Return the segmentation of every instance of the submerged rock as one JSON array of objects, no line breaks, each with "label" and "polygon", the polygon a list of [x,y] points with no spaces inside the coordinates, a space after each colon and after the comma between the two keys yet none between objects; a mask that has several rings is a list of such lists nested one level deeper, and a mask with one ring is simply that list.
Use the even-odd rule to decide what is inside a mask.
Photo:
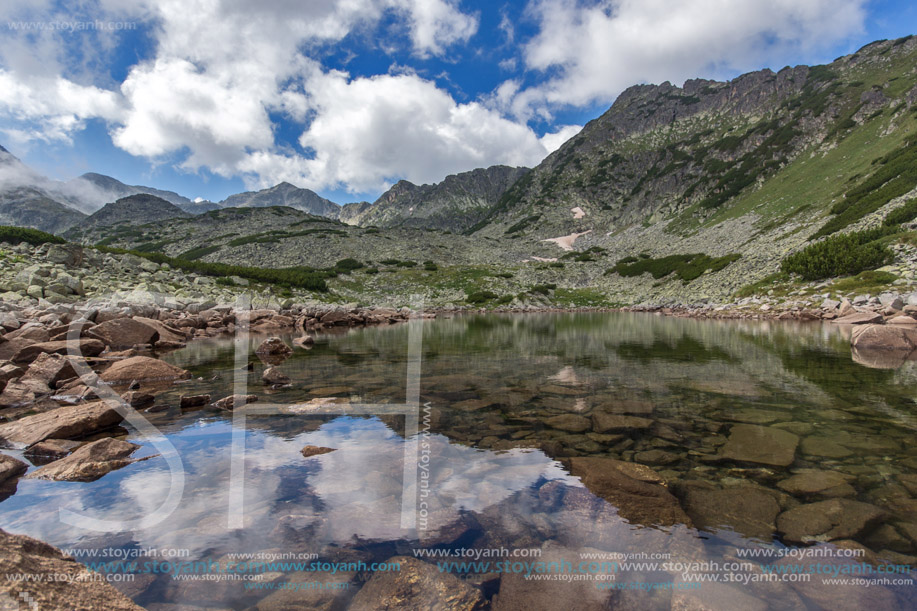
[{"label": "submerged rock", "polygon": [[898,352],[905,354],[909,354],[917,348],[917,329],[899,325],[881,325],[871,324],[853,329],[850,341],[852,347],[860,352],[875,350]]},{"label": "submerged rock", "polygon": [[707,482],[699,481],[689,481],[678,484],[677,491],[683,502],[685,511],[697,527],[709,531],[714,531],[724,528],[731,529],[747,537],[755,537],[769,542],[776,529],[775,521],[781,509],[776,499],[777,494],[753,485],[738,485],[719,488]]},{"label": "submerged rock", "polygon": [[604,499],[616,507],[621,517],[634,524],[669,526],[677,524],[691,524],[689,517],[685,514],[677,500],[662,483],[662,478],[648,467],[602,457],[575,457],[562,460],[572,475],[579,477],[591,493]]},{"label": "submerged rock", "polygon": [[642,430],[647,429],[654,423],[650,419],[635,416],[612,414],[606,412],[598,411],[592,415],[593,431],[600,433],[604,433],[612,431]]},{"label": "submerged rock", "polygon": [[44,479],[60,481],[81,481],[86,482],[95,481],[111,471],[121,468],[136,461],[127,457],[141,446],[139,445],[110,438],[105,438],[82,446],[69,455],[39,468],[28,475],[26,479]]},{"label": "submerged rock", "polygon": [[562,414],[544,419],[545,424],[555,429],[577,433],[583,432],[590,429],[591,425],[591,421],[587,418],[574,414]]},{"label": "submerged rock", "polygon": [[442,611],[472,611],[482,608],[486,602],[481,591],[448,572],[442,572],[434,565],[408,556],[396,556],[385,562],[400,564],[400,571],[377,571],[367,583],[362,587],[353,599],[350,609],[361,611],[388,611],[435,610]]},{"label": "submerged rock", "polygon": [[796,448],[799,442],[799,437],[792,433],[778,428],[744,424],[736,424],[730,430],[730,435],[726,443],[721,450],[720,457],[724,459],[782,467],[788,466],[794,462]]},{"label": "submerged rock", "polygon": [[257,401],[257,395],[231,395],[223,398],[213,403],[214,407],[221,409],[230,411],[238,407]]},{"label": "submerged rock", "polygon": [[835,471],[808,470],[793,476],[778,483],[777,487],[791,494],[798,495],[848,496],[856,492],[849,483],[852,477]]},{"label": "submerged rock", "polygon": [[9,600],[15,606],[9,608],[34,609],[66,609],[72,611],[90,611],[100,609],[108,611],[144,611],[137,605],[106,582],[97,580],[83,564],[64,556],[62,552],[50,545],[29,537],[10,534],[0,530],[0,572],[6,575],[17,574],[27,574],[43,576],[43,580],[17,581],[3,580],[0,584],[0,604]]},{"label": "submerged rock", "polygon": [[28,446],[50,438],[60,438],[65,439],[84,436],[114,426],[122,421],[123,417],[115,407],[105,402],[100,401],[92,403],[61,407],[48,412],[25,417],[10,423],[0,425],[0,439],[22,446]]},{"label": "submerged rock", "polygon": [[885,511],[873,505],[847,499],[830,499],[793,508],[779,515],[777,519],[777,527],[787,540],[797,542],[830,541],[836,539],[847,539],[854,538],[868,528],[876,525],[887,516]]}]

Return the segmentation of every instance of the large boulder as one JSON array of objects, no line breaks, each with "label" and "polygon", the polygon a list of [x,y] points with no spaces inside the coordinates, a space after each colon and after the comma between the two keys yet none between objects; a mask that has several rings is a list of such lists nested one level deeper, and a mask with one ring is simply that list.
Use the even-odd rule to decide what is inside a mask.
[{"label": "large boulder", "polygon": [[0,425],[0,440],[23,447],[51,438],[65,439],[83,436],[112,427],[122,421],[123,417],[115,407],[101,401],[92,403],[61,407],[51,411],[22,418],[13,422]]},{"label": "large boulder", "polygon": [[10,534],[0,530],[0,573],[5,575],[26,574],[34,576],[32,580],[0,580],[0,607],[14,609],[65,609],[69,611],[94,611],[102,608],[108,611],[144,611],[137,605],[106,582],[100,581],[83,565],[69,557],[65,557],[61,551],[48,544],[26,536]]},{"label": "large boulder", "polygon": [[105,344],[97,339],[82,338],[77,340],[64,340],[36,343],[32,344],[21,349],[13,356],[12,361],[16,363],[31,363],[41,354],[45,353],[52,354],[71,354],[84,357],[96,357],[105,350]]},{"label": "large boulder", "polygon": [[613,414],[602,411],[596,411],[592,416],[593,430],[597,433],[638,430],[642,430],[650,428],[654,422],[650,419],[636,416]]},{"label": "large boulder", "polygon": [[400,556],[391,558],[386,563],[395,563],[400,566],[400,570],[386,571],[376,571],[371,578],[359,591],[354,598],[349,608],[356,611],[393,611],[424,610],[451,611],[473,611],[484,607],[485,600],[481,591],[448,572],[441,572],[435,565],[410,557]]},{"label": "large boulder", "polygon": [[859,351],[876,350],[899,352],[905,354],[909,354],[917,348],[917,330],[906,326],[892,325],[864,325],[851,330],[851,347]]},{"label": "large boulder", "polygon": [[43,479],[59,481],[81,481],[86,482],[95,481],[111,471],[121,468],[136,461],[127,457],[141,446],[110,438],[103,438],[80,447],[68,456],[43,466],[28,475],[26,479]]},{"label": "large boulder", "polygon": [[115,386],[130,384],[135,381],[148,384],[164,384],[173,382],[177,380],[190,378],[191,374],[187,371],[158,359],[142,356],[134,356],[114,363],[99,376],[102,381]]},{"label": "large boulder", "polygon": [[689,518],[684,512],[676,499],[662,483],[662,478],[648,467],[604,457],[573,457],[563,461],[571,474],[580,478],[585,486],[595,495],[604,499],[616,507],[620,516],[632,523],[649,526],[655,525],[670,526],[677,524],[692,524]]},{"label": "large boulder", "polygon": [[151,326],[131,318],[120,318],[99,324],[89,329],[86,334],[90,337],[100,340],[114,350],[126,349],[139,344],[153,344],[160,339],[158,331]]},{"label": "large boulder", "polygon": [[795,458],[795,453],[799,440],[798,436],[782,429],[746,424],[738,424],[732,426],[729,437],[720,454],[721,458],[740,462],[761,464],[779,467],[786,467],[792,464]]}]

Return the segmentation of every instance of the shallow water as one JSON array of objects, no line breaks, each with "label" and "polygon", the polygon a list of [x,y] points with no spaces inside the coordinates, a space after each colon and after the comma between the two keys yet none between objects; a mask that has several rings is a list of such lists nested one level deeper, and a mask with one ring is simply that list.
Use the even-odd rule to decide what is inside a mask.
[{"label": "shallow water", "polygon": [[[197,377],[162,394],[157,402],[173,408],[143,415],[163,434],[153,441],[126,424],[125,438],[145,446],[137,455],[167,455],[133,464],[90,484],[21,480],[16,494],[0,503],[0,527],[61,546],[136,555],[141,562],[157,559],[150,550],[181,550],[182,560],[228,563],[231,554],[269,554],[279,558],[366,564],[334,575],[276,566],[265,575],[199,577],[206,571],[197,566],[193,581],[136,567],[134,582],[115,584],[147,608],[277,608],[283,595],[313,606],[331,599],[344,606],[371,574],[370,564],[424,550],[495,549],[515,560],[569,560],[582,580],[527,580],[515,572],[533,567],[442,566],[498,598],[501,607],[556,608],[557,596],[578,600],[583,608],[668,609],[699,601],[715,609],[913,608],[914,585],[894,583],[911,575],[848,575],[859,563],[837,557],[839,547],[862,549],[872,564],[909,562],[917,553],[917,368],[911,364],[888,371],[854,363],[844,329],[824,324],[695,321],[639,314],[473,315],[321,335],[312,350],[301,350],[277,367],[294,380],[290,388],[270,390],[260,382],[264,365],[252,353],[260,338],[202,340],[164,358],[192,371]],[[560,461],[589,455],[651,465],[689,515],[675,525],[653,509],[635,507],[599,484],[587,487]],[[790,435],[790,465],[754,463],[745,453],[768,454],[772,448],[735,448],[729,437],[748,424]],[[182,495],[176,508],[158,523],[103,534],[62,521],[61,508],[108,522],[151,519],[171,490]],[[206,392],[218,398],[244,388],[260,401],[237,413],[177,409],[179,395]],[[834,530],[809,523],[822,515],[805,515],[794,522],[819,533],[801,544],[779,531],[792,528],[774,516],[825,500],[815,514],[839,512]],[[347,592],[273,592],[251,584],[350,581]],[[259,415],[263,402],[284,406],[327,397],[324,415]],[[612,552],[631,555],[637,562],[704,563],[693,566],[578,566]],[[419,407],[412,402],[409,349],[411,326],[420,347]],[[787,566],[809,573],[809,581],[767,581],[764,570]],[[306,460],[299,452],[306,444],[336,449]],[[865,509],[876,512],[865,525],[853,514]],[[749,563],[746,549],[771,551]],[[799,474],[809,474],[805,489],[791,485]],[[846,586],[831,579],[866,578]],[[819,554],[817,560],[787,556],[802,553]],[[403,438],[417,423],[421,435]],[[250,374],[236,365],[254,361]],[[752,435],[752,445],[770,439]]]}]

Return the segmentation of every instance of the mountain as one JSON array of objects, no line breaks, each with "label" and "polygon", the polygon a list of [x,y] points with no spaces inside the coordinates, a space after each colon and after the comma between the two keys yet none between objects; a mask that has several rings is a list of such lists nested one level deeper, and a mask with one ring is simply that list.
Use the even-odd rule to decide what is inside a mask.
[{"label": "mountain", "polygon": [[53,233],[61,233],[87,216],[79,211],[58,201],[44,188],[50,181],[37,174],[6,149],[0,145],[0,224],[29,227]]},{"label": "mountain", "polygon": [[0,190],[0,225],[7,225],[33,228],[52,233],[61,233],[86,218],[85,214],[64,205],[50,198],[40,190],[24,187]]},{"label": "mountain", "polygon": [[222,208],[234,208],[286,206],[311,214],[332,218],[337,218],[340,211],[340,206],[319,196],[311,190],[299,188],[287,182],[283,182],[270,188],[254,192],[245,192],[231,196],[219,203]]},{"label": "mountain", "polygon": [[489,211],[506,191],[528,172],[529,168],[516,168],[500,165],[448,176],[440,183],[419,186],[405,180],[399,181],[373,204],[352,215],[348,221],[363,226],[373,225],[380,227],[408,227],[457,231],[462,231],[474,225],[487,216]]},{"label": "mountain", "polygon": [[66,238],[78,239],[84,243],[95,243],[114,236],[125,234],[142,238],[143,232],[136,229],[137,226],[194,216],[165,200],[150,194],[135,194],[108,204],[76,225],[66,232]]},{"label": "mountain", "polygon": [[[911,37],[894,41],[880,41],[825,66],[785,68],[776,73],[768,69],[743,75],[729,82],[690,79],[681,88],[668,83],[633,86],[622,93],[607,112],[592,122],[508,190],[475,231],[495,237],[509,233],[541,238],[592,229],[594,233],[644,230],[661,223],[669,235],[688,235],[738,216],[749,215],[762,224],[781,224],[807,206],[805,218],[824,221],[837,190],[816,198],[797,198],[790,189],[752,211],[748,205],[752,195],[808,157],[810,169],[838,147],[849,147],[852,162],[862,164],[865,174],[880,150],[887,154],[914,134],[910,111],[917,97],[911,61],[917,58],[917,39]],[[836,169],[846,177],[847,165]]]},{"label": "mountain", "polygon": [[337,220],[352,225],[358,225],[360,217],[373,205],[369,202],[365,201],[361,202],[344,204],[338,212]]},{"label": "mountain", "polygon": [[[197,214],[218,208],[219,206],[211,202],[194,202],[188,198],[173,192],[140,185],[128,185],[112,177],[95,173],[86,173],[66,183],[73,192],[80,192],[83,183],[87,183],[97,188],[103,194],[99,205],[115,201],[122,198],[137,194],[149,194],[167,201],[192,214]],[[98,200],[99,196],[95,195],[94,199]]]}]

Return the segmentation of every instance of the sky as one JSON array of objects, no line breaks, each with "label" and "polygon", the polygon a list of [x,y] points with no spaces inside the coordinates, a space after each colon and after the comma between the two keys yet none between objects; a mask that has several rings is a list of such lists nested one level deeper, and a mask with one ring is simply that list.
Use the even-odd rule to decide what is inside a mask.
[{"label": "sky", "polygon": [[751,70],[828,62],[875,40],[917,34],[917,5],[907,0],[296,0],[4,0],[0,5],[0,144],[42,173],[65,180],[93,170],[131,184],[143,184],[216,201],[243,190],[256,190],[286,181],[342,203],[374,199],[400,178],[419,184],[438,182],[447,175],[496,164],[534,166],[609,107],[627,86],[702,77],[726,80]]}]

